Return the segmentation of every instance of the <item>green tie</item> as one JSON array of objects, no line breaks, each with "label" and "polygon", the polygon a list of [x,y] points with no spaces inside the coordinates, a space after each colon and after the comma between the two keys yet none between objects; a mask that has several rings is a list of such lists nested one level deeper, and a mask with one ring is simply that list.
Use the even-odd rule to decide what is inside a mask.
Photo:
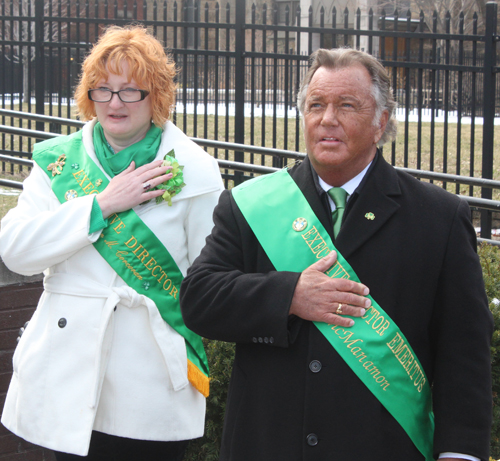
[{"label": "green tie", "polygon": [[334,237],[338,237],[337,236],[340,230],[341,224],[346,202],[347,195],[348,195],[346,191],[340,187],[334,187],[329,190],[328,193],[334,202],[336,206],[336,210],[332,213],[333,225]]}]

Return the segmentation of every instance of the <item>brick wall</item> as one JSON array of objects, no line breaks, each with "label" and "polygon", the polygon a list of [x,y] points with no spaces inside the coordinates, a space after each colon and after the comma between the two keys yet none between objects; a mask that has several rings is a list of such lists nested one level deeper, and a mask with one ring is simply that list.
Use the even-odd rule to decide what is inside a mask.
[{"label": "brick wall", "polygon": [[[12,372],[12,356],[14,351],[19,330],[32,315],[42,291],[41,276],[23,277],[9,271],[0,259],[0,408],[3,408],[5,398]],[[0,461],[54,461],[54,456],[52,452],[27,442],[13,434],[0,424]]]}]

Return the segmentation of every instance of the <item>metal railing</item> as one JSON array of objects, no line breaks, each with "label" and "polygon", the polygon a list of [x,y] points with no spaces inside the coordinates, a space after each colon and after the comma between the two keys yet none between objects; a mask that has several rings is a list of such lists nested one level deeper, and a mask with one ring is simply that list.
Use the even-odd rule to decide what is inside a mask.
[{"label": "metal railing", "polygon": [[[305,153],[235,143],[231,143],[191,137],[190,139],[202,147],[226,151],[272,156],[284,160],[301,160],[305,158]],[[437,172],[396,167],[394,167],[417,178],[448,183],[461,184],[491,190],[500,190],[500,181],[483,178],[476,178]],[[240,183],[256,175],[276,172],[279,168],[242,162],[235,160],[216,158],[220,168],[225,170],[226,188],[231,181]],[[19,117],[45,123],[55,123],[79,128],[83,126],[83,122],[67,119],[6,110],[0,110],[0,116]],[[4,125],[0,125],[0,133],[42,140],[53,138],[61,134]],[[456,194],[462,199],[466,201],[472,209],[483,210],[490,212],[500,212],[500,201]],[[4,151],[0,150],[0,162],[22,165],[28,167],[33,166],[33,160],[4,154]],[[0,186],[22,189],[22,182],[5,179],[0,179]],[[491,234],[487,236],[483,236],[478,240],[500,246],[500,242],[491,239]],[[232,175],[228,170],[233,171]]]},{"label": "metal railing", "polygon": [[[417,170],[399,167],[394,167],[398,170],[403,171],[417,178],[483,187],[500,190],[500,181],[481,179],[483,178],[471,178],[448,174]],[[194,138],[189,138],[202,147],[211,147],[226,150],[247,152],[272,155],[277,155],[289,158],[304,159],[306,154],[260,147]],[[251,164],[221,159],[216,159],[220,168],[228,169],[246,173],[257,174],[268,174],[280,170],[278,168]],[[481,209],[493,211],[500,211],[500,201],[479,198],[461,195],[457,195],[461,198],[468,202],[471,207]],[[28,159],[24,159],[7,155],[0,154],[0,162],[13,163],[29,167],[33,167],[33,161]],[[6,133],[15,134],[26,136],[30,135],[30,130],[8,127],[0,125],[0,133],[5,131]],[[23,189],[22,182],[3,179],[0,178],[0,185],[19,189]],[[37,138],[39,134],[45,134],[44,138],[39,139],[47,139],[61,135],[54,134],[47,136],[48,133],[43,132],[31,131]],[[251,179],[252,176],[246,176],[244,180]]]},{"label": "metal railing", "polygon": [[[303,150],[298,110],[295,104],[298,86],[308,65],[309,55],[318,48],[352,47],[375,55],[390,72],[392,89],[400,107],[398,114],[401,120],[398,141],[385,149],[386,158],[393,165],[464,175],[498,179],[494,162],[495,119],[500,113],[500,101],[497,56],[497,3],[486,3],[482,28],[477,14],[458,17],[454,11],[443,12],[443,18],[434,13],[421,11],[418,19],[409,11],[395,10],[389,15],[382,9],[337,10],[334,0],[324,0],[307,11],[298,8],[278,13],[278,5],[252,5],[252,0],[230,0],[221,5],[217,2],[133,1],[129,2],[91,0],[67,4],[62,0],[34,1],[34,8],[12,8],[10,0],[0,0],[0,98],[2,107],[71,118],[75,108],[71,100],[83,59],[106,26],[141,23],[163,42],[180,69],[177,80],[179,91],[174,121],[188,136],[295,151]],[[481,213],[482,235],[491,235],[492,213],[487,210]],[[228,148],[214,148],[214,158],[231,161]],[[244,180],[243,172],[235,169],[235,174],[222,173],[226,182]],[[272,167],[284,167],[289,157],[272,155]],[[244,160],[244,150],[235,150],[231,156],[241,164]],[[481,187],[481,197],[487,200],[493,197],[491,188]],[[269,156],[260,155],[261,166],[269,163]],[[0,149],[6,149],[9,140],[0,138]],[[29,143],[18,151],[33,150]],[[38,131],[44,123],[34,119]],[[469,195],[477,195],[471,185]],[[460,193],[458,182],[454,193]],[[481,147],[475,146],[479,136]]]}]

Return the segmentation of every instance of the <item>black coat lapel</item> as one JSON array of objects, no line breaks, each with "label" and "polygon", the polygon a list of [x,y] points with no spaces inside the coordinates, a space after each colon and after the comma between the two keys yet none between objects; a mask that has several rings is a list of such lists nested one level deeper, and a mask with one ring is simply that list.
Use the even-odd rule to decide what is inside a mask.
[{"label": "black coat lapel", "polygon": [[290,170],[290,174],[304,195],[316,216],[317,216],[321,223],[333,239],[333,230],[331,218],[331,213],[329,214],[325,208],[325,206],[322,202],[317,190],[316,189],[311,169],[311,165],[309,159],[306,157],[304,161],[299,165]]},{"label": "black coat lapel", "polygon": [[341,230],[336,240],[335,245],[346,259],[367,241],[396,213],[400,206],[397,197],[401,195],[397,173],[395,169],[387,163],[379,152],[379,157],[360,191],[356,201],[344,220]]},{"label": "black coat lapel", "polygon": [[[401,195],[397,173],[395,169],[387,163],[379,152],[379,157],[360,191],[356,201],[344,220],[341,230],[335,241],[335,245],[342,254],[346,258],[360,247],[387,222],[400,207],[397,197]],[[312,175],[310,162],[307,157],[301,164],[290,170],[291,175],[303,193],[317,217],[333,239],[333,231],[331,219],[316,189]]]}]

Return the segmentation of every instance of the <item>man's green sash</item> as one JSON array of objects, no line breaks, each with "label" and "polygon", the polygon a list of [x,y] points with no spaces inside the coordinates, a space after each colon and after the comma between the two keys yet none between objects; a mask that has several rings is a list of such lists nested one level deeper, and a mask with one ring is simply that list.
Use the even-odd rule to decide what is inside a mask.
[{"label": "man's green sash", "polygon": [[[402,426],[426,460],[432,460],[434,424],[430,387],[422,366],[407,340],[395,323],[372,297],[368,295],[373,305],[350,329],[318,322],[313,322],[360,379]],[[232,189],[234,199],[266,253],[277,270],[301,272],[333,250],[337,251],[337,263],[324,273],[333,278],[343,278],[360,281],[349,264],[335,248],[328,234],[310,207],[305,197],[285,169],[269,175],[261,176]]]},{"label": "man's green sash", "polygon": [[[162,243],[132,209],[109,217],[109,225],[103,229],[99,239],[93,244],[99,253],[127,284],[139,293],[146,296],[154,301],[163,319],[185,339],[188,359],[188,378],[192,385],[206,397],[209,392],[208,364],[201,338],[186,327],[182,319],[178,297],[180,285],[183,277],[175,261]],[[35,145],[33,159],[50,176],[52,189],[61,203],[81,196],[100,193],[108,185],[109,181],[101,170],[87,154],[83,148],[81,131],[66,137],[56,138]]]}]

